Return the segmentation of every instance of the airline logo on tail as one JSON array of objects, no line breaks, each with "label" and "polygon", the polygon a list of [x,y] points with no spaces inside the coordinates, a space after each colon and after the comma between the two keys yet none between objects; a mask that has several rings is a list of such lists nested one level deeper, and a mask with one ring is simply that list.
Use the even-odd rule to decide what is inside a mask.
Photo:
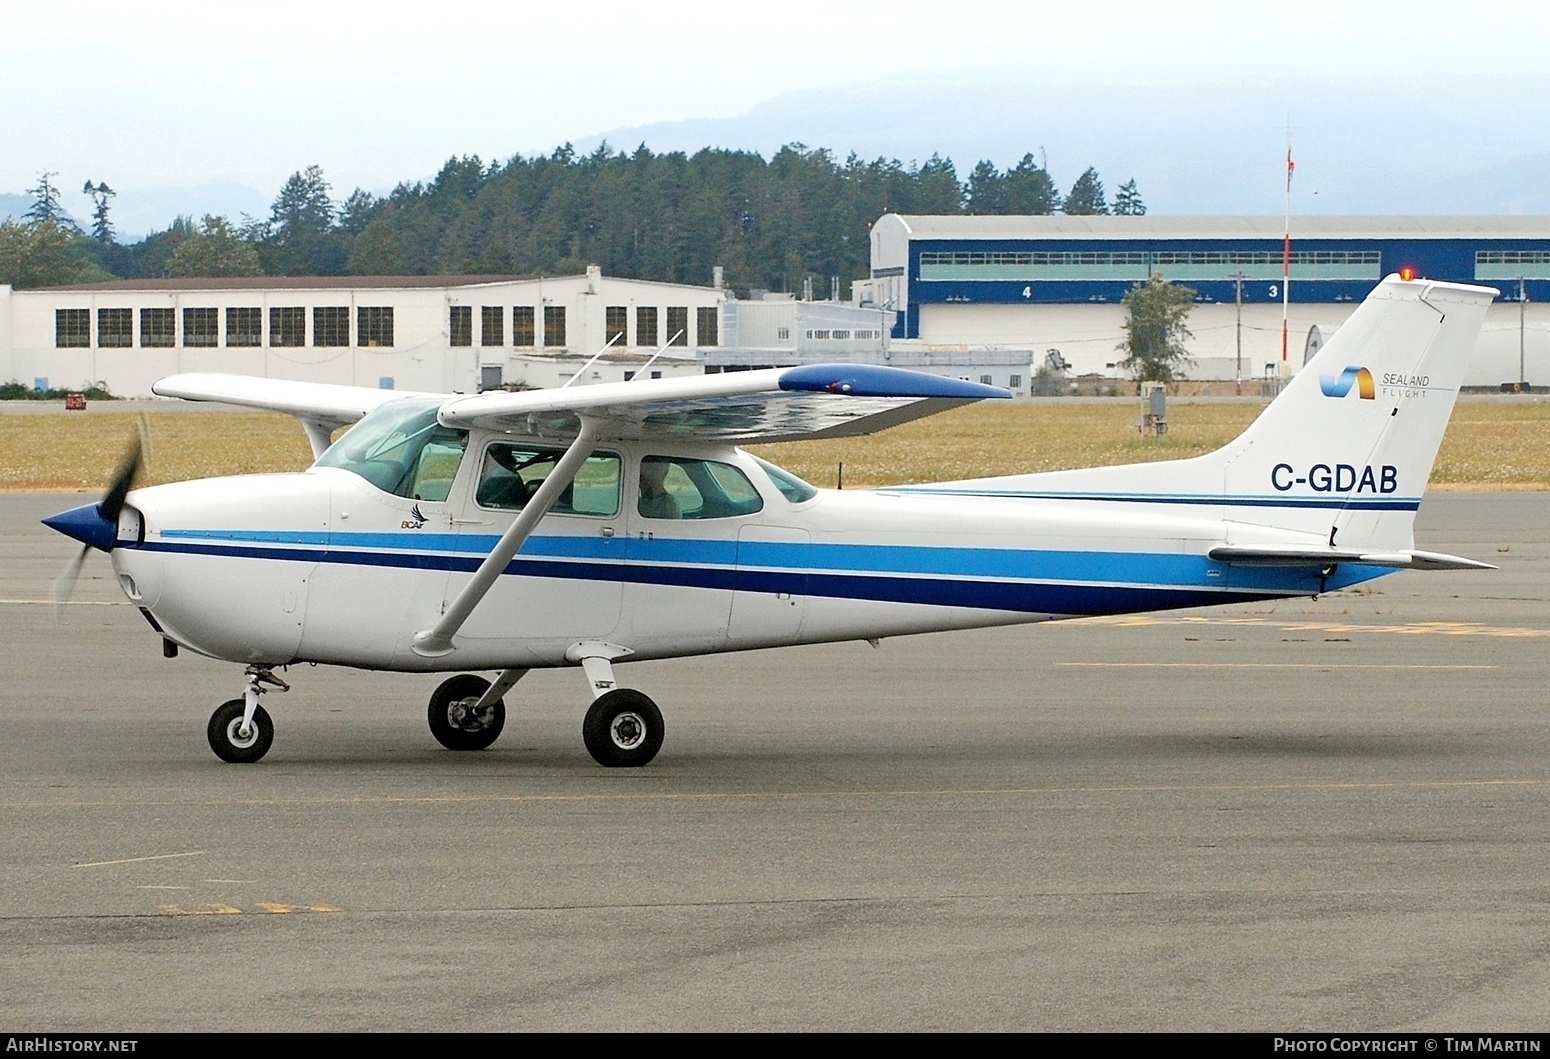
[{"label": "airline logo on tail", "polygon": [[1321,390],[1326,397],[1343,398],[1350,392],[1354,382],[1361,400],[1375,400],[1375,385],[1373,376],[1367,368],[1356,366],[1347,366],[1338,377],[1320,376]]}]

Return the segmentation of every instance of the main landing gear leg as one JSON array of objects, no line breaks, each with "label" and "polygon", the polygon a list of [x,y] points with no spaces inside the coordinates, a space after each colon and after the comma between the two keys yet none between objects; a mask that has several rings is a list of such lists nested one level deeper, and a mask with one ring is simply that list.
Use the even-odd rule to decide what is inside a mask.
[{"label": "main landing gear leg", "polygon": [[633,689],[617,687],[611,662],[632,653],[629,649],[603,643],[582,643],[567,652],[571,660],[580,661],[595,698],[586,715],[583,726],[583,742],[595,760],[606,767],[640,767],[651,761],[660,749],[665,732],[662,716],[654,702],[646,695]]},{"label": "main landing gear leg", "polygon": [[222,705],[213,713],[207,728],[207,735],[211,748],[218,757],[229,763],[249,763],[258,761],[267,753],[273,741],[273,726],[268,714],[259,704],[259,696],[267,692],[270,685],[282,691],[290,691],[289,684],[274,675],[271,667],[252,665],[246,669],[247,683],[243,698],[230,700]]}]

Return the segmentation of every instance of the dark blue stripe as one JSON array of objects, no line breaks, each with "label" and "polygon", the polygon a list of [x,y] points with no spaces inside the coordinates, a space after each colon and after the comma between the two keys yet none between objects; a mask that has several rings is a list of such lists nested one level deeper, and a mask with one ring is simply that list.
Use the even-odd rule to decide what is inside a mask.
[{"label": "dark blue stripe", "polygon": [[[776,593],[1053,614],[1102,614],[1234,603],[1277,595],[1301,595],[1341,588],[1392,571],[1353,564],[1342,565],[1334,576],[1321,581],[1316,567],[1234,569],[1231,589],[1212,591],[1197,584],[1157,585],[1098,585],[1064,582],[990,581],[967,577],[927,577],[857,573],[749,570],[715,566],[593,562],[518,557],[503,571],[509,575]],[[141,545],[151,551],[293,561],[310,561],[381,567],[473,572],[482,557],[416,552],[329,551],[307,548],[257,548],[157,542]]]}]

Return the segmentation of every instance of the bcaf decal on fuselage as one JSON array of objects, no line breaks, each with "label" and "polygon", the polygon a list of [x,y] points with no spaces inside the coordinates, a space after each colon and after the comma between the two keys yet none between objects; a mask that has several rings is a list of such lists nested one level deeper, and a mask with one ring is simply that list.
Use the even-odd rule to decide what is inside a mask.
[{"label": "bcaf decal on fuselage", "polygon": [[1326,397],[1343,398],[1352,390],[1354,382],[1360,400],[1375,400],[1376,392],[1373,374],[1365,367],[1355,366],[1347,366],[1338,377],[1332,376],[1320,376],[1321,391]]}]

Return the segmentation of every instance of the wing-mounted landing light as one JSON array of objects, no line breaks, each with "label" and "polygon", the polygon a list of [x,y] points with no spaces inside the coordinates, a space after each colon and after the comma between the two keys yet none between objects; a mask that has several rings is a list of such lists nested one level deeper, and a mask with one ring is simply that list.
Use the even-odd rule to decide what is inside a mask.
[{"label": "wing-mounted landing light", "polygon": [[111,553],[117,542],[119,519],[134,480],[142,466],[145,446],[142,433],[135,437],[116,471],[102,500],[65,511],[42,520],[43,524],[82,543],[83,547],[54,581],[53,596],[56,607],[69,599],[87,555],[93,549]]}]

